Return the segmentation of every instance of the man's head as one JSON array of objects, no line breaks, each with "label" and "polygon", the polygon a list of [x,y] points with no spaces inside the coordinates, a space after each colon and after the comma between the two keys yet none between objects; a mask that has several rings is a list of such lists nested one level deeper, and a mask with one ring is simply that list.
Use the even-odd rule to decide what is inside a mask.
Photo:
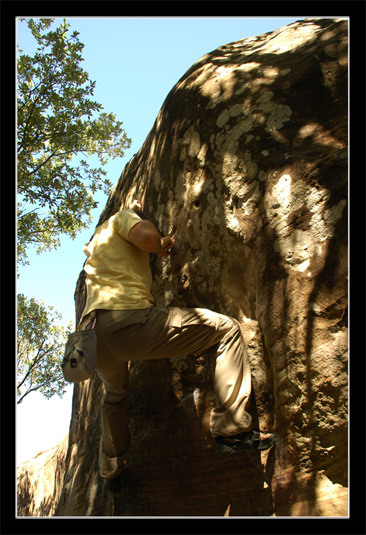
[{"label": "man's head", "polygon": [[131,204],[130,209],[134,210],[134,211],[141,219],[146,220],[150,220],[150,219],[147,215],[142,212],[142,202],[138,200],[134,200]]}]

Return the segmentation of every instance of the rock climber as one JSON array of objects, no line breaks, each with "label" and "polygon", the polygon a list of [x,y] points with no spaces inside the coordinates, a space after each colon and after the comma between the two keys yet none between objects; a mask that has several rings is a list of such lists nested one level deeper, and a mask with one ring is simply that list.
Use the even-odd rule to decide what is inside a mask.
[{"label": "rock climber", "polygon": [[157,307],[151,294],[152,276],[149,261],[149,253],[156,253],[161,257],[168,257],[174,252],[175,235],[161,237],[154,224],[143,214],[141,201],[135,201],[129,209],[119,211],[96,229],[94,236],[84,249],[87,258],[84,268],[86,274],[87,300],[81,319],[81,328],[90,323],[90,316],[96,312],[97,356],[96,372],[104,385],[104,394],[101,411],[102,430],[99,455],[100,477],[108,479],[109,490],[114,493],[121,492],[121,477],[130,446],[127,409],[129,361],[181,357],[187,355],[198,355],[209,353],[212,357],[213,379],[217,404],[210,413],[210,428],[218,453],[226,454],[247,450],[266,450],[274,444],[277,436],[252,430],[252,417],[247,411],[251,390],[251,373],[245,345],[239,322],[233,318],[202,308]]}]

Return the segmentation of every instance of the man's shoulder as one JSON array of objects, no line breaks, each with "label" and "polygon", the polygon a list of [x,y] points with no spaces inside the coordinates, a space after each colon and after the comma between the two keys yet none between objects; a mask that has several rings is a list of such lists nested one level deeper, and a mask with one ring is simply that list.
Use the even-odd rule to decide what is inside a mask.
[{"label": "man's shoulder", "polygon": [[131,228],[141,221],[141,218],[136,214],[134,210],[130,209],[122,210],[116,213],[113,217],[112,223],[117,233],[121,235],[124,239],[128,239],[128,235]]}]

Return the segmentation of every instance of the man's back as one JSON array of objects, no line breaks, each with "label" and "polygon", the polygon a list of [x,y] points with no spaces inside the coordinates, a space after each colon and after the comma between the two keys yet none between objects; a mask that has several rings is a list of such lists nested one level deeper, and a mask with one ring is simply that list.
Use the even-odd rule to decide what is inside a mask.
[{"label": "man's back", "polygon": [[152,306],[154,302],[151,293],[152,278],[149,263],[149,254],[136,247],[129,238],[130,230],[143,220],[132,210],[121,210],[97,228],[91,241],[84,246],[84,251],[88,258],[85,264],[84,269],[87,275],[87,301],[83,316],[95,309],[121,310],[144,309]]}]

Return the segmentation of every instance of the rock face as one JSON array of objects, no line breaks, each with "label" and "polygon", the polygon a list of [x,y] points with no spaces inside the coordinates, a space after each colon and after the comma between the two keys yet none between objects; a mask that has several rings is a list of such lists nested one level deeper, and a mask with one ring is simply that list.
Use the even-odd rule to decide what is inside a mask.
[{"label": "rock face", "polygon": [[62,490],[66,457],[68,446],[68,436],[66,436],[60,444],[49,450],[40,453],[35,457],[19,466],[17,472],[17,492],[18,496],[17,505],[19,516],[52,516],[54,513],[60,498],[60,494]]},{"label": "rock face", "polygon": [[[144,209],[164,235],[175,229],[178,245],[174,256],[157,261],[153,292],[159,305],[206,307],[235,317],[242,323],[252,367],[253,388],[252,411],[256,425],[263,430],[275,430],[280,440],[269,452],[254,452],[225,459],[216,454],[207,421],[214,399],[208,357],[132,363],[131,367],[129,412],[133,442],[121,493],[113,498],[98,475],[99,409],[103,390],[98,378],[75,387],[72,416],[62,489],[55,516],[348,516],[347,438],[347,343],[347,203],[348,157],[347,20],[307,19],[259,36],[222,46],[195,63],[169,93],[150,133],[140,151],[127,164],[100,217],[99,224],[136,198],[144,200]],[[83,303],[82,273],[76,291],[77,315]]]}]

